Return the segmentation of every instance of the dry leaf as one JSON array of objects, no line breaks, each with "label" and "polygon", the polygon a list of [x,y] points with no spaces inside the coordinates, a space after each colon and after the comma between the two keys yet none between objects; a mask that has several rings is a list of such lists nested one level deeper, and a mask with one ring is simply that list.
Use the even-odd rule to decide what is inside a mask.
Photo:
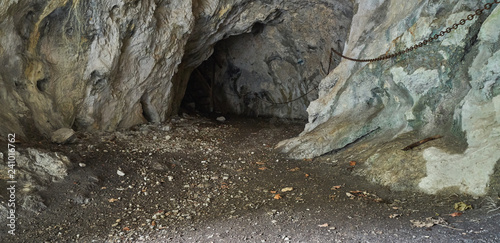
[{"label": "dry leaf", "polygon": [[151,225],[154,226],[156,225],[156,222],[154,221],[152,221]]},{"label": "dry leaf", "polygon": [[266,168],[268,167],[262,167],[258,168],[258,169],[263,171],[268,169]]},{"label": "dry leaf", "polygon": [[118,201],[119,199],[112,198],[107,200],[109,201],[107,202],[111,202],[112,203]]},{"label": "dry leaf", "polygon": [[255,163],[258,165],[265,165],[265,162],[259,162],[261,161]]},{"label": "dry leaf", "polygon": [[278,192],[276,191],[270,191],[270,193],[275,194]]},{"label": "dry leaf", "polygon": [[334,200],[336,197],[336,195],[329,195],[330,200]]},{"label": "dry leaf", "polygon": [[464,211],[470,209],[472,209],[472,206],[467,204],[463,202],[459,202],[454,204],[454,209],[458,211]]},{"label": "dry leaf", "polygon": [[288,192],[294,190],[294,188],[292,187],[286,187],[282,189],[281,188],[281,192]]},{"label": "dry leaf", "polygon": [[220,186],[221,189],[228,189],[229,187],[224,181]]},{"label": "dry leaf", "polygon": [[324,228],[329,226],[329,224],[327,223],[322,224],[317,226],[320,227]]},{"label": "dry leaf", "polygon": [[290,169],[287,171],[294,172],[298,171],[301,169],[299,167],[295,167],[297,168]]},{"label": "dry leaf", "polygon": [[334,186],[330,189],[332,190],[336,190],[341,188],[343,186],[338,185],[336,186]]},{"label": "dry leaf", "polygon": [[391,218],[396,218],[401,216],[401,214],[392,214],[388,217]]},{"label": "dry leaf", "polygon": [[129,227],[125,227],[124,226],[123,231],[129,231],[131,229]]},{"label": "dry leaf", "polygon": [[274,197],[274,199],[278,200],[282,198],[283,197],[279,194],[276,194]]},{"label": "dry leaf", "polygon": [[435,218],[429,217],[424,220],[410,220],[410,221],[413,225],[413,226],[421,228],[424,227],[429,228],[435,225],[446,225],[448,224],[444,219],[439,217],[437,219]]},{"label": "dry leaf", "polygon": [[462,215],[462,213],[460,212],[455,212],[449,215],[452,217],[457,217]]},{"label": "dry leaf", "polygon": [[355,166],[357,162],[355,161],[350,161],[349,164],[351,166]]}]

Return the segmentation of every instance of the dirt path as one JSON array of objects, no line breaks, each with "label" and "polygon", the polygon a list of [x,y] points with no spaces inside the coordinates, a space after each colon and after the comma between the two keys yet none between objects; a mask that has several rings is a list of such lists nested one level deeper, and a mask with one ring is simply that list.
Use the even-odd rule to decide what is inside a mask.
[{"label": "dirt path", "polygon": [[[98,135],[81,134],[78,143],[62,146],[48,145],[45,149],[62,152],[70,157],[75,167],[64,181],[56,183],[41,194],[48,208],[39,213],[20,213],[18,238],[4,238],[3,242],[261,242],[500,242],[500,211],[488,213],[487,203],[484,198],[476,199],[464,196],[430,196],[417,193],[394,192],[372,184],[353,174],[357,167],[346,161],[336,161],[334,156],[320,158],[310,161],[290,160],[273,150],[273,146],[281,140],[295,136],[302,130],[302,125],[265,120],[254,120],[234,118],[222,123],[202,117],[176,118],[169,124],[142,126],[134,130]],[[455,202],[465,202],[475,207],[456,217],[451,216]]]}]

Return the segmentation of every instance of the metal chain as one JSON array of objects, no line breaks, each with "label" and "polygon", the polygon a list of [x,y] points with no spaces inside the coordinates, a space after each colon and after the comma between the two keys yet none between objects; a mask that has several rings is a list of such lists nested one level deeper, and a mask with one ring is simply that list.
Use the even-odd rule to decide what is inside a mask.
[{"label": "metal chain", "polygon": [[483,8],[475,10],[473,14],[469,14],[467,17],[452,25],[444,30],[425,39],[419,43],[412,46],[401,51],[395,53],[383,55],[377,58],[369,59],[361,59],[353,58],[345,56],[341,53],[332,48],[331,51],[340,56],[346,59],[357,62],[372,62],[384,60],[399,56],[406,53],[413,51],[426,45],[449,33],[453,30],[456,30],[460,25],[464,25],[468,21],[474,20],[474,17],[483,14],[484,11],[491,9],[494,4],[500,3],[500,0],[495,0],[494,2],[485,4]]}]

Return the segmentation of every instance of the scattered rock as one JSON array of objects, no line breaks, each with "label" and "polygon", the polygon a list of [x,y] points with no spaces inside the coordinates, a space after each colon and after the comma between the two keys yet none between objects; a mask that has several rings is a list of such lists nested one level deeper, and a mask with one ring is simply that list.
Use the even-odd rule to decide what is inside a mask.
[{"label": "scattered rock", "polygon": [[226,120],[227,119],[223,116],[219,116],[221,117],[217,117],[216,120],[220,122],[225,122]]},{"label": "scattered rock", "polygon": [[74,141],[76,137],[75,135],[75,131],[73,129],[67,128],[62,128],[52,133],[51,137],[51,141],[55,143],[62,144],[70,143]]},{"label": "scattered rock", "polygon": [[71,167],[71,163],[68,157],[60,154],[56,152],[44,152],[31,148],[26,149],[27,154],[21,154],[20,152],[16,152],[17,164],[20,170],[20,174],[30,174],[29,178],[30,177],[34,179],[34,184],[38,184],[38,181],[49,182],[54,182],[62,179],[67,176],[67,170]]},{"label": "scattered rock", "polygon": [[117,170],[117,175],[121,176],[125,176],[125,173],[123,171],[119,170]]}]

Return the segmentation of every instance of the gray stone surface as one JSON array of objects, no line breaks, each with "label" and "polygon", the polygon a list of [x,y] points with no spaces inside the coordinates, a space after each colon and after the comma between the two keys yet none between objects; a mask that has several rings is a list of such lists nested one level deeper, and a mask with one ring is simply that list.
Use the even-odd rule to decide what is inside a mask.
[{"label": "gray stone surface", "polygon": [[55,143],[62,144],[68,143],[72,142],[75,138],[75,132],[73,129],[67,128],[61,128],[54,132],[51,136],[51,141]]},{"label": "gray stone surface", "polygon": [[67,176],[68,169],[72,167],[71,163],[68,157],[55,152],[46,152],[31,148],[28,148],[24,153],[16,152],[16,160],[19,173],[15,176],[19,176],[19,181],[30,184],[38,184],[45,185],[48,183],[60,180]]},{"label": "gray stone surface", "polygon": [[[500,66],[498,38],[499,11],[498,7],[454,31],[439,41],[413,52],[391,60],[368,64],[343,60],[337,68],[321,82],[320,97],[309,106],[309,122],[301,136],[280,143],[278,148],[296,158],[310,158],[343,148],[347,145],[357,142],[357,146],[363,147],[369,144],[378,148],[353,151],[364,163],[361,174],[371,177],[374,181],[398,189],[418,189],[430,193],[436,193],[446,189],[474,195],[485,195],[488,191],[490,178],[500,157],[499,146],[499,114],[498,85],[500,81],[498,72]],[[371,58],[406,48],[456,22],[489,1],[461,1],[457,3],[433,3],[429,1],[404,1],[390,0],[367,3],[359,0],[344,54],[351,57]],[[407,144],[438,134],[445,136],[439,148],[430,146],[407,152],[384,144]],[[370,140],[358,142],[362,138],[369,135]]]}]

